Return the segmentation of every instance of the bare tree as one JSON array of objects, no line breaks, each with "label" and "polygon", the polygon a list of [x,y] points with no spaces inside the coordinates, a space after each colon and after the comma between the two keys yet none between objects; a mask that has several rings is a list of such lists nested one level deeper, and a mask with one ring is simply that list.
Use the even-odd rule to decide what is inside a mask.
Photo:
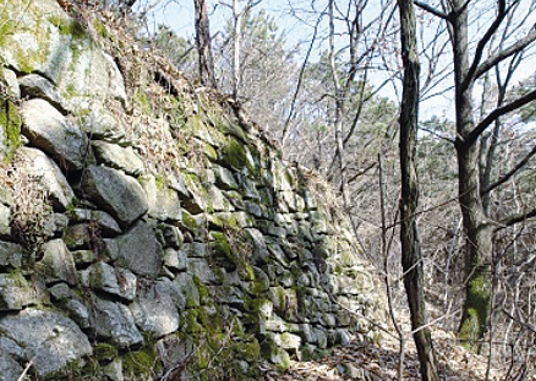
[{"label": "bare tree", "polygon": [[412,2],[398,0],[398,4],[400,16],[402,58],[404,65],[403,93],[400,116],[400,145],[401,189],[400,212],[401,222],[400,233],[402,249],[402,263],[404,274],[404,282],[410,310],[413,334],[417,349],[421,368],[421,376],[423,381],[438,381],[439,377],[430,333],[427,327],[426,307],[424,298],[423,269],[421,249],[416,219],[419,193],[419,183],[415,160],[419,102],[420,72],[420,65],[416,45],[416,32],[414,7]]},{"label": "bare tree", "polygon": [[203,85],[215,88],[217,87],[214,68],[214,63],[211,45],[211,38],[209,24],[209,20],[207,8],[207,0],[194,0],[195,12],[196,47],[198,55],[198,63],[199,77],[200,81]]},{"label": "bare tree", "polygon": [[[510,36],[507,43],[490,49],[494,36],[501,33],[508,19],[515,16],[515,11],[520,9],[517,5],[524,2],[529,12],[533,12],[530,2],[521,0],[486,2],[485,7],[494,11],[494,16],[475,43],[470,26],[470,12],[475,10],[478,4],[470,0],[447,0],[442,2],[442,8],[436,8],[427,3],[415,0],[415,4],[447,22],[453,55],[456,121],[456,137],[455,144],[459,179],[458,194],[466,239],[467,277],[463,312],[459,328],[459,337],[476,350],[478,341],[482,339],[486,331],[490,305],[490,265],[493,249],[493,237],[497,223],[487,215],[482,197],[486,190],[482,189],[479,171],[479,147],[478,142],[484,132],[503,116],[536,99],[536,90],[498,106],[479,119],[475,114],[473,96],[476,82],[491,70],[495,69],[518,53],[531,47],[536,39],[536,31],[533,27],[520,37],[519,33]],[[509,225],[536,216],[536,210],[532,209],[504,218],[499,223]],[[486,56],[486,50],[491,53]]]},{"label": "bare tree", "polygon": [[241,47],[243,35],[242,31],[244,22],[247,16],[256,5],[260,4],[262,0],[247,0],[246,4],[242,7],[239,6],[240,0],[233,0],[232,5],[222,1],[221,4],[230,8],[231,8],[233,17],[232,24],[233,55],[232,68],[233,79],[232,83],[233,91],[232,90],[233,96],[238,102],[242,76],[241,63]]}]

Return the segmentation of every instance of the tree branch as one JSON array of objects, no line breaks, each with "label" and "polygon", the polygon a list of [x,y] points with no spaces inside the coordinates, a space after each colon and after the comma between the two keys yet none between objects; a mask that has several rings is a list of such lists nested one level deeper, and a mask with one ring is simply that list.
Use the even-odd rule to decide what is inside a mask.
[{"label": "tree branch", "polygon": [[536,24],[532,31],[524,37],[503,50],[490,57],[479,66],[476,70],[474,74],[474,79],[476,79],[483,75],[486,72],[507,58],[521,51],[536,40]]},{"label": "tree branch", "polygon": [[505,0],[498,0],[498,7],[499,7],[497,16],[484,35],[479,41],[476,48],[472,63],[467,74],[464,79],[462,85],[463,89],[467,89],[470,83],[474,81],[476,72],[482,57],[483,52],[485,47],[506,17],[507,13]]},{"label": "tree branch", "polygon": [[414,4],[424,10],[440,18],[448,21],[450,19],[449,15],[444,13],[437,9],[427,4],[417,0],[413,0]]},{"label": "tree branch", "polygon": [[527,164],[530,159],[536,154],[536,144],[529,153],[511,170],[502,176],[496,181],[481,191],[481,196],[485,195],[506,182]]},{"label": "tree branch", "polygon": [[506,315],[512,320],[524,327],[526,329],[535,334],[536,334],[536,329],[530,325],[523,322],[513,316],[507,311],[506,311],[503,307],[502,312]]},{"label": "tree branch", "polygon": [[[289,132],[290,124],[294,115],[296,108],[296,104],[299,93],[301,89],[304,78],[305,72],[316,40],[319,26],[323,17],[319,17],[316,22],[311,40],[302,65],[299,74],[295,90],[291,101],[289,113],[284,125],[280,141],[282,146],[284,146]],[[322,13],[325,13],[325,8],[324,10]]]},{"label": "tree branch", "polygon": [[499,223],[501,225],[497,230],[514,225],[518,223],[526,221],[526,220],[531,218],[536,217],[536,207],[526,212],[515,214],[501,220]]},{"label": "tree branch", "polygon": [[442,135],[438,133],[431,129],[429,129],[425,127],[419,126],[418,128],[419,130],[427,132],[434,136],[435,136],[440,139],[452,144],[455,144],[455,140],[452,139],[448,137]]},{"label": "tree branch", "polygon": [[525,105],[532,101],[536,100],[536,89],[527,94],[503,106],[497,108],[489,114],[476,126],[466,138],[461,141],[462,145],[468,146],[472,145],[485,130],[496,120],[500,117]]}]

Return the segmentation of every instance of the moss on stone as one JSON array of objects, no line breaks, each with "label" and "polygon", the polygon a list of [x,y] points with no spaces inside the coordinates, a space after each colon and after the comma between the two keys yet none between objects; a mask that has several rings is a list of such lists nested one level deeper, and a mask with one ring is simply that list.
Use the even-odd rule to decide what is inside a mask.
[{"label": "moss on stone", "polygon": [[0,20],[3,20],[0,24],[0,46],[3,46],[8,36],[12,35],[16,27],[16,22],[3,14],[4,13],[0,13]]},{"label": "moss on stone", "polygon": [[202,151],[209,160],[214,162],[217,161],[218,157],[218,153],[217,152],[212,145],[209,144],[205,142],[201,142]]},{"label": "moss on stone", "polygon": [[140,88],[136,90],[136,91],[133,95],[133,99],[135,104],[140,108],[140,111],[146,114],[151,115],[153,112],[153,107],[152,102],[149,96],[144,90]]},{"label": "moss on stone", "polygon": [[275,300],[271,300],[274,302],[274,307],[278,309],[280,312],[284,312],[286,308],[287,303],[286,298],[286,293],[284,288],[280,286],[279,286],[272,288],[273,295],[275,298]]},{"label": "moss on stone", "polygon": [[129,352],[123,356],[122,360],[123,362],[123,371],[127,377],[136,377],[136,380],[140,376],[147,378],[155,373],[161,366],[157,352],[153,345],[148,344],[142,349],[137,351]]},{"label": "moss on stone", "polygon": [[4,141],[0,142],[5,150],[2,154],[4,162],[10,162],[16,149],[20,146],[21,142],[20,140],[21,132],[21,118],[15,105],[9,100],[0,101],[0,125],[3,131]]},{"label": "moss on stone", "polygon": [[8,273],[6,277],[13,282],[12,285],[13,286],[24,288],[28,288],[29,284],[25,277],[24,277],[23,273],[21,269],[13,269]]},{"label": "moss on stone", "polygon": [[191,214],[184,210],[182,212],[182,223],[183,227],[193,233],[195,233],[198,231],[199,227],[196,220],[195,219]]},{"label": "moss on stone", "polygon": [[195,285],[198,290],[199,294],[201,300],[206,299],[210,296],[210,294],[209,290],[201,280],[197,276],[193,276],[193,280]]},{"label": "moss on stone", "polygon": [[248,151],[245,145],[237,140],[233,138],[229,138],[226,145],[223,147],[223,151],[221,157],[222,162],[236,169],[248,168],[249,164],[248,157]]},{"label": "moss on stone", "polygon": [[256,316],[260,316],[263,310],[267,304],[272,304],[272,302],[265,298],[261,297],[255,297],[249,298],[249,297],[245,299],[247,302],[245,306],[247,312],[253,312]]},{"label": "moss on stone", "polygon": [[[199,177],[195,174],[191,173],[184,174],[184,180],[188,189],[194,195],[194,200],[209,200],[210,198],[208,192],[203,185]],[[197,205],[201,208],[206,205]],[[209,212],[213,212],[213,210],[206,210]],[[188,200],[184,202],[188,205]],[[198,203],[198,201],[194,202]]]},{"label": "moss on stone", "polygon": [[219,319],[211,316],[211,320],[209,320],[203,331],[196,335],[196,340],[199,345],[193,362],[191,372],[197,375],[199,380],[207,381],[220,380],[228,380],[243,381],[257,379],[261,378],[256,365],[260,358],[260,346],[257,340],[243,332],[241,325]]},{"label": "moss on stone", "polygon": [[283,349],[278,346],[271,340],[267,338],[262,344],[260,353],[262,357],[268,359],[273,362],[280,371],[285,371],[291,366],[290,358],[289,354]]},{"label": "moss on stone", "polygon": [[242,273],[242,278],[249,281],[255,281],[255,272],[254,268],[252,264],[248,262],[246,262],[243,264]]},{"label": "moss on stone", "polygon": [[205,330],[202,325],[198,322],[197,318],[199,313],[199,309],[188,309],[182,314],[182,318],[184,323],[182,330],[187,333],[197,333],[204,332]]},{"label": "moss on stone", "polygon": [[[9,8],[0,14],[0,20],[9,20],[1,23],[0,32],[0,45],[9,50],[17,66],[18,70],[24,73],[31,73],[42,67],[47,62],[50,40],[50,29],[45,25],[46,20],[39,18],[36,19],[36,23],[31,28],[21,22],[17,22],[15,18],[9,15]],[[24,33],[28,32],[26,37],[35,39],[30,44],[28,40],[23,45],[12,36],[19,34]],[[27,12],[32,12],[36,11],[32,2]],[[38,46],[38,49],[32,49],[28,46]],[[17,9],[21,4],[16,4]]]},{"label": "moss on stone", "polygon": [[61,35],[69,36],[74,39],[82,39],[87,37],[85,29],[77,20],[71,18],[67,18],[59,16],[53,15],[48,18],[48,21],[58,28]]},{"label": "moss on stone", "polygon": [[63,369],[52,373],[44,377],[40,377],[39,380],[46,381],[61,381],[84,380],[92,380],[103,379],[104,377],[101,366],[92,357],[86,362],[83,360],[73,361],[69,362]]},{"label": "moss on stone", "polygon": [[217,256],[222,256],[228,259],[237,266],[240,264],[238,259],[225,234],[221,232],[211,232],[211,236],[213,241],[211,245],[212,255]]},{"label": "moss on stone", "polygon": [[118,355],[118,351],[116,347],[110,344],[106,343],[97,343],[93,348],[93,355],[94,359],[100,362],[101,361],[110,361]]},{"label": "moss on stone", "polygon": [[265,280],[254,277],[251,288],[249,289],[252,294],[257,296],[262,294],[263,293],[269,288],[269,284]]}]

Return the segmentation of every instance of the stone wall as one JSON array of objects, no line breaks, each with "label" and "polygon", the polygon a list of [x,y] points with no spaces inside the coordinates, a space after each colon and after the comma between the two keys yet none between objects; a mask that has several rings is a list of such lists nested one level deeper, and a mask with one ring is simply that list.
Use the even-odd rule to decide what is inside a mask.
[{"label": "stone wall", "polygon": [[[152,70],[144,66],[136,47],[115,45],[106,26],[97,18],[72,19],[54,0],[31,1],[22,11],[17,0],[8,0],[0,12],[0,151],[2,166],[0,201],[0,380],[17,380],[27,362],[32,362],[29,374],[42,379],[148,380],[153,379],[201,379],[250,380],[259,378],[259,361],[266,360],[284,369],[292,357],[313,356],[334,345],[348,343],[356,334],[371,335],[371,321],[379,317],[377,284],[327,186],[310,171],[282,161],[278,151],[255,125],[235,116],[213,93],[184,90],[184,81],[164,66]],[[120,53],[121,49],[132,51],[131,56]]]}]

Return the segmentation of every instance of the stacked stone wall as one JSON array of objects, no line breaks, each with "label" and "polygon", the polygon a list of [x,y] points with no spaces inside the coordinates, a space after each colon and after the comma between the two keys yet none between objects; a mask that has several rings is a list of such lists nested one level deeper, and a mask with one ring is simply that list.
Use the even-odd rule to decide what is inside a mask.
[{"label": "stacked stone wall", "polygon": [[[174,159],[150,158],[151,138],[142,147],[129,132],[140,96],[126,88],[116,60],[102,51],[83,29],[52,0],[31,1],[23,14],[15,1],[8,1],[0,13],[0,24],[6,29],[0,38],[1,87],[0,148],[5,171],[0,199],[0,380],[16,380],[31,360],[30,374],[41,379],[76,379],[89,376],[105,380],[156,380],[188,375],[193,379],[259,379],[259,361],[266,360],[284,369],[292,357],[313,356],[332,346],[347,344],[356,334],[370,335],[371,323],[378,315],[377,283],[344,218],[338,211],[328,188],[308,170],[283,162],[279,153],[253,124],[245,125],[207,98],[197,106],[209,110],[185,113],[179,96],[166,93],[165,98],[176,106],[167,120],[146,114],[145,134],[159,122],[173,147]],[[181,121],[174,120],[180,108]]]}]

